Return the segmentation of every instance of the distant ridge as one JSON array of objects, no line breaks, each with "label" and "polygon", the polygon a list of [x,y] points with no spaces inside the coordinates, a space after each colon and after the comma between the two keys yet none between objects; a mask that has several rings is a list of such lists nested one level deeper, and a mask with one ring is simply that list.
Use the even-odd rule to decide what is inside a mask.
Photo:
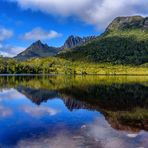
[{"label": "distant ridge", "polygon": [[19,54],[15,57],[14,58],[21,60],[25,60],[31,58],[41,57],[45,57],[54,56],[59,51],[58,49],[54,47],[50,47],[46,44],[44,44],[39,40],[35,42],[24,51]]},{"label": "distant ridge", "polygon": [[25,50],[24,51],[20,53],[15,57],[13,58],[20,60],[26,60],[32,58],[45,57],[49,57],[54,56],[60,52],[67,50],[65,49],[70,49],[75,47],[83,45],[92,40],[96,37],[94,36],[90,36],[82,38],[78,36],[74,36],[72,35],[70,36],[69,36],[62,47],[56,48],[58,47],[53,47],[49,46],[46,44],[44,44],[39,40],[35,42]]}]

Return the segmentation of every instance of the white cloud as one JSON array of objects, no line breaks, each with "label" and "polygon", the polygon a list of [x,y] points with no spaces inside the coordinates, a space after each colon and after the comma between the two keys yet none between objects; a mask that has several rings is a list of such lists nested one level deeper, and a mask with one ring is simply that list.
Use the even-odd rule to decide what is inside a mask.
[{"label": "white cloud", "polygon": [[19,6],[24,9],[31,9],[34,11],[40,10],[41,11],[48,14],[56,15],[64,17],[72,16],[73,15],[79,18],[85,22],[90,24],[94,24],[97,27],[106,27],[107,24],[113,19],[118,16],[135,15],[148,15],[148,11],[147,7],[148,5],[148,1],[146,0],[129,0],[131,1],[123,0],[8,0],[18,2]]},{"label": "white cloud", "polygon": [[61,37],[59,36],[63,35],[53,30],[49,31],[43,30],[42,28],[38,27],[36,29],[35,27],[32,31],[25,33],[22,37],[23,39],[28,40],[44,40],[56,38]]},{"label": "white cloud", "polygon": [[25,50],[25,48],[24,47],[20,47],[16,46],[18,47],[7,45],[5,45],[0,43],[0,55],[3,55],[5,57],[13,57],[17,55],[19,53]]},{"label": "white cloud", "polygon": [[13,31],[2,27],[0,27],[0,41],[4,41],[4,40],[8,39],[13,36]]}]

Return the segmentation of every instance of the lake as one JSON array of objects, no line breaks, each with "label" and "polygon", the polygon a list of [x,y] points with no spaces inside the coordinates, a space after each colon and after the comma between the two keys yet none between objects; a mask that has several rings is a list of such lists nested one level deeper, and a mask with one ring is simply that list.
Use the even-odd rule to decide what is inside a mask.
[{"label": "lake", "polygon": [[0,148],[147,148],[148,146],[148,76],[69,76],[0,76]]}]

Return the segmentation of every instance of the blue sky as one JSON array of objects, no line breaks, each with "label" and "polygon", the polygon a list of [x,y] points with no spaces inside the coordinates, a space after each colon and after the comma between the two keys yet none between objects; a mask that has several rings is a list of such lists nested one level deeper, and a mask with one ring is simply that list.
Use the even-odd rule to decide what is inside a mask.
[{"label": "blue sky", "polygon": [[27,47],[33,42],[39,39],[45,43],[52,46],[61,46],[69,35],[77,35],[82,37],[92,35],[98,35],[103,32],[106,27],[114,18],[118,16],[137,15],[147,16],[148,12],[147,5],[148,7],[148,0],[130,0],[130,2],[126,0],[0,0],[0,54],[7,56],[14,56],[25,49]]}]

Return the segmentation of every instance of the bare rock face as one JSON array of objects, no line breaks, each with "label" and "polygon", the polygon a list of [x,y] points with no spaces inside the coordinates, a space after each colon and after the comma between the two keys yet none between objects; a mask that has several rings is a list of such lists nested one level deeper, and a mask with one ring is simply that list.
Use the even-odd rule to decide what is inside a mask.
[{"label": "bare rock face", "polygon": [[83,41],[81,40],[83,39],[78,36],[72,36],[74,35],[70,36],[69,36],[67,40],[65,42],[63,48],[71,48],[75,47],[79,44],[82,44]]},{"label": "bare rock face", "polygon": [[62,47],[62,49],[70,49],[75,47],[80,46],[96,38],[95,36],[91,36],[80,38],[82,37],[76,36],[70,35],[72,36],[67,37],[69,38],[67,39]]},{"label": "bare rock face", "polygon": [[147,29],[148,27],[148,17],[145,18],[141,16],[129,16],[127,17],[118,17],[113,20],[111,24],[107,27],[106,31],[118,30],[133,29]]},{"label": "bare rock face", "polygon": [[148,28],[148,17],[146,17],[144,21],[144,28]]}]

